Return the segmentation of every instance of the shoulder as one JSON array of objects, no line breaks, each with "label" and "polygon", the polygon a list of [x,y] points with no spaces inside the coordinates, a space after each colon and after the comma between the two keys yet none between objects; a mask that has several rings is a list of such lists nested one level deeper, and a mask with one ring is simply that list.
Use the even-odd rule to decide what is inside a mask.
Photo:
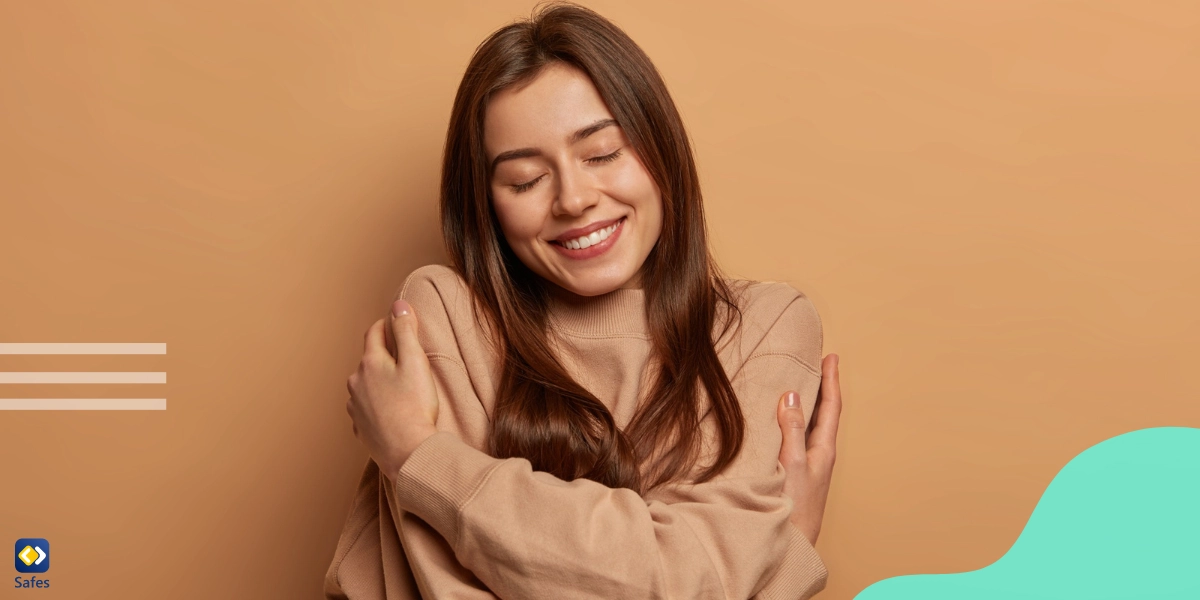
[{"label": "shoulder", "polygon": [[406,278],[395,294],[392,301],[403,299],[413,306],[418,318],[424,320],[427,315],[442,313],[448,320],[457,320],[470,313],[472,295],[464,279],[451,267],[439,264],[429,264],[413,270]]},{"label": "shoulder", "polygon": [[463,278],[448,265],[430,264],[415,269],[406,278],[392,299],[404,299],[412,306],[419,323],[418,330],[422,344],[428,353],[443,353],[455,355],[459,345],[470,341],[462,334],[475,328],[472,310],[472,295]]},{"label": "shoulder", "polygon": [[741,312],[742,325],[739,329],[737,349],[738,362],[746,362],[759,357],[784,355],[798,361],[819,375],[823,342],[823,330],[820,315],[808,295],[787,282],[732,279],[727,281]]},{"label": "shoulder", "polygon": [[455,270],[448,266],[439,264],[430,264],[419,267],[411,272],[397,291],[394,299],[404,299],[412,302],[412,296],[419,297],[433,293],[438,294],[453,294],[458,295],[467,291],[466,282]]}]

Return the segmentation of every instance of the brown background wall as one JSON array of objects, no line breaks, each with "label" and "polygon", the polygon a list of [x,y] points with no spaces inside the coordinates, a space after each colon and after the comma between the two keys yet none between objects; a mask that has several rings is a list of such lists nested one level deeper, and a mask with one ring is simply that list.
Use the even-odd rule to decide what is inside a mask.
[{"label": "brown background wall", "polygon": [[[1200,9],[1192,2],[909,1],[682,3],[643,0],[586,2],[628,30],[662,70],[696,143],[717,257],[731,275],[790,282],[812,296],[825,322],[826,350],[843,356],[844,413],[838,469],[819,546],[832,574],[823,598],[844,599],[885,576],[980,569],[1009,548],[1056,470],[1086,447],[1123,432],[1157,425],[1200,425],[1196,378],[1200,241]],[[361,336],[411,268],[443,260],[435,204],[440,152],[453,94],[472,49],[492,30],[531,11],[532,2],[335,2],[329,1],[5,2],[0,19],[0,342],[167,342],[166,356],[100,357],[0,356],[0,371],[79,370],[167,371],[166,385],[2,385],[0,397],[167,397],[166,412],[0,411],[6,470],[0,484],[0,542],[44,536],[53,544],[50,598],[316,598],[366,453],[351,433],[344,386],[361,353]]]}]

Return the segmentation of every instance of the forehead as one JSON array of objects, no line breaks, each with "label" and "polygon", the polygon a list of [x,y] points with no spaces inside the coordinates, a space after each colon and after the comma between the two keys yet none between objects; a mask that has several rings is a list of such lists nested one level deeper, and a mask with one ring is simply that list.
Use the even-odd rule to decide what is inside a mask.
[{"label": "forehead", "polygon": [[568,136],[577,130],[603,118],[612,117],[590,78],[577,68],[561,63],[553,63],[546,67],[530,82],[522,87],[506,88],[491,98],[485,111],[484,124],[484,144],[489,158],[504,151],[524,147],[545,147],[566,144]]}]

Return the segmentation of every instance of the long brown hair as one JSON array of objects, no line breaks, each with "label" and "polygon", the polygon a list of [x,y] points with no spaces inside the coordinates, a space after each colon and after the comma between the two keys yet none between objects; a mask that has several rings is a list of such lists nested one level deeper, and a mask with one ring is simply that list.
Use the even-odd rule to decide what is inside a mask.
[{"label": "long brown hair", "polygon": [[[736,458],[742,446],[745,418],[714,346],[741,314],[709,251],[698,176],[685,127],[660,75],[642,49],[617,26],[591,10],[568,2],[551,2],[525,20],[502,27],[477,46],[456,94],[446,140],[440,195],[440,214],[451,263],[473,292],[476,315],[504,360],[489,438],[492,457],[526,457],[534,468],[568,481],[581,477],[642,493],[687,474],[702,450],[700,384],[707,395],[721,441],[714,462],[694,482],[710,481]],[[664,209],[661,235],[641,268],[655,374],[654,385],[624,431],[619,430],[606,406],[569,376],[553,352],[547,336],[548,284],[519,261],[505,240],[492,207],[483,134],[485,109],[491,96],[504,88],[532,80],[544,66],[561,60],[587,73],[659,188]],[[719,316],[724,325],[718,334],[713,327]]]}]

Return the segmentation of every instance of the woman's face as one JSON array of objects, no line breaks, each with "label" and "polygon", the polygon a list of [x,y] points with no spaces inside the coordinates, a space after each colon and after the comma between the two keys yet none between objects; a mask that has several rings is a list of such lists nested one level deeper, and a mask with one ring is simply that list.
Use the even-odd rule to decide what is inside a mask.
[{"label": "woman's face", "polygon": [[490,188],[495,212],[506,240],[520,260],[539,276],[576,295],[595,296],[621,288],[641,287],[640,270],[661,232],[662,210],[660,191],[588,77],[574,66],[552,62],[524,87],[508,87],[492,97],[485,112],[484,143],[490,170]]}]

